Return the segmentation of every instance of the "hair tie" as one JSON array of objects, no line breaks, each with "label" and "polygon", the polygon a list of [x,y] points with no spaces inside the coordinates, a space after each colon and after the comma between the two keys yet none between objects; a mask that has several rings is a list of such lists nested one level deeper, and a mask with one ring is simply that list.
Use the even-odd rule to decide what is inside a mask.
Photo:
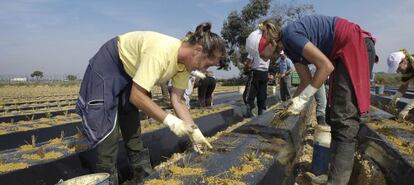
[{"label": "hair tie", "polygon": [[261,24],[260,22],[258,26],[260,30],[263,30],[264,29],[264,25],[262,21]]}]

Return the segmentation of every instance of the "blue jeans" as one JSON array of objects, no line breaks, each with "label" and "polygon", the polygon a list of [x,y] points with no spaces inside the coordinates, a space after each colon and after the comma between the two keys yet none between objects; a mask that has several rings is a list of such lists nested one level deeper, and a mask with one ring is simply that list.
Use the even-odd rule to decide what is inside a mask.
[{"label": "blue jeans", "polygon": [[290,89],[291,87],[291,76],[289,75],[285,76],[284,78],[280,79],[280,96],[282,101],[286,101],[290,99],[291,97]]},{"label": "blue jeans", "polygon": [[315,98],[317,103],[316,110],[316,116],[319,117],[321,116],[325,117],[326,108],[327,104],[327,99],[325,85],[326,84],[322,84],[322,85],[317,92],[316,91]]}]

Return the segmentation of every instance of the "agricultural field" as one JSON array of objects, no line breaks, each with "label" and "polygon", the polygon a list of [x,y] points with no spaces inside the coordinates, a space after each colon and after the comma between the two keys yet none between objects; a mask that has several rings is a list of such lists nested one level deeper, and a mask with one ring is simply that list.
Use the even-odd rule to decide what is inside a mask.
[{"label": "agricultural field", "polygon": [[[217,86],[214,92],[214,98],[218,103],[211,108],[200,108],[196,106],[190,110],[192,116],[214,146],[214,150],[209,150],[203,155],[196,154],[187,148],[189,141],[173,136],[165,126],[151,118],[142,115],[141,126],[143,139],[150,151],[157,151],[151,155],[157,174],[146,179],[144,184],[186,184],[192,182],[203,184],[255,184],[262,182],[282,181],[292,179],[299,184],[307,184],[306,172],[310,170],[314,140],[313,135],[316,123],[314,103],[310,105],[302,115],[289,117],[281,123],[274,119],[274,112],[283,111],[278,103],[278,96],[274,96],[274,89],[269,89],[268,109],[265,115],[249,119],[243,118],[244,106],[241,99],[242,86]],[[0,142],[0,178],[26,176],[34,180],[40,179],[49,182],[55,182],[61,178],[67,179],[75,175],[91,173],[90,163],[84,161],[93,161],[93,149],[88,144],[81,131],[81,119],[74,111],[79,85],[75,84],[68,86],[49,85],[33,86],[0,86],[1,101],[0,114],[0,140],[5,142]],[[395,170],[411,168],[414,163],[413,126],[412,122],[401,122],[391,119],[393,115],[373,107],[370,114],[363,119],[364,125],[359,138],[361,145],[356,157],[355,168],[359,175],[354,174],[351,180],[357,184],[386,184],[390,182],[400,182],[398,177],[388,175],[389,173],[398,174]],[[388,168],[390,172],[384,170],[382,161],[378,161],[379,150],[386,154],[388,158],[401,166]],[[173,113],[169,104],[162,102],[161,88],[155,87],[152,93],[153,99],[168,111]],[[192,102],[197,102],[197,88],[191,96]],[[73,166],[77,169],[65,176],[65,172]],[[29,175],[32,170],[40,171],[37,176]],[[56,171],[55,176],[48,174],[50,170]],[[266,174],[271,173],[277,174],[273,178]],[[375,101],[381,105],[387,105],[387,103]],[[190,166],[187,161],[196,161]],[[124,184],[135,183],[127,180]],[[381,99],[387,96],[374,96]],[[168,150],[162,149],[168,146]],[[174,142],[174,147],[170,146]],[[58,170],[63,167],[63,171]]]},{"label": "agricultural field", "polygon": [[[74,111],[78,90],[79,92],[79,84],[73,84],[69,85],[5,85],[0,87],[0,138],[2,141],[9,140],[9,142],[2,142],[0,149],[0,175],[22,169],[28,168],[31,166],[51,161],[84,151],[88,149],[87,143],[80,130],[80,125],[81,119]],[[218,113],[232,109],[227,105],[221,105],[206,109],[191,109],[191,113],[195,119],[212,114]],[[146,133],[165,128],[164,125],[152,119],[145,119],[141,121],[142,133]],[[230,87],[218,86],[214,93],[218,94],[238,92],[238,87]],[[157,86],[152,93],[155,100],[160,101],[161,93],[161,89]],[[197,89],[193,93],[192,98],[196,98]]]}]

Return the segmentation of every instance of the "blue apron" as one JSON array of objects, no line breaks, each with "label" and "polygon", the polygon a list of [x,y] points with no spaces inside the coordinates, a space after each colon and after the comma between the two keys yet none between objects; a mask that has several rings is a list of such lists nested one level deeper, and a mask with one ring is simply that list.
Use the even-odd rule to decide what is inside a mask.
[{"label": "blue apron", "polygon": [[83,78],[80,89],[79,97],[76,104],[76,112],[82,117],[82,131],[90,143],[94,146],[102,141],[114,130],[117,118],[118,106],[124,106],[124,110],[136,110],[129,102],[130,89],[132,84],[132,79],[125,71],[119,56],[116,37],[110,40],[103,45],[90,61]]}]

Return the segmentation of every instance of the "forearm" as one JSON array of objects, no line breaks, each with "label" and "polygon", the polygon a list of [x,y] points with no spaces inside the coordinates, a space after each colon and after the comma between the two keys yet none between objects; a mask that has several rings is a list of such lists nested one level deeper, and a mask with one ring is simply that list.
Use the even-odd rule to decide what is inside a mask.
[{"label": "forearm", "polygon": [[308,66],[305,65],[300,63],[296,63],[295,66],[295,68],[299,75],[300,81],[300,83],[298,87],[295,92],[293,97],[295,97],[299,95],[310,83],[312,79],[312,77],[309,71],[309,70]]},{"label": "forearm", "polygon": [[195,124],[190,113],[188,109],[182,100],[181,99],[179,100],[172,100],[172,104],[177,116],[183,120],[184,120],[185,123],[191,124]]},{"label": "forearm", "polygon": [[134,83],[132,88],[131,91],[130,102],[147,115],[152,118],[162,123],[163,121],[167,115],[167,113],[163,110],[154,102],[146,94],[142,92],[143,89],[136,84]]},{"label": "forearm", "polygon": [[298,96],[309,84],[309,81],[301,81],[295,92],[293,96],[294,97]]},{"label": "forearm", "polygon": [[332,70],[328,68],[320,68],[322,69],[318,69],[315,74],[310,83],[312,86],[318,89],[323,85],[328,78],[328,77],[332,72]]},{"label": "forearm", "polygon": [[289,75],[293,70],[294,69],[290,69],[284,73],[286,74],[284,75]]},{"label": "forearm", "polygon": [[310,42],[308,42],[305,46],[303,50],[303,54],[306,59],[311,63],[315,65],[316,69],[316,70],[315,74],[310,83],[313,87],[319,89],[333,71],[334,67],[331,61],[314,45]]},{"label": "forearm", "polygon": [[174,87],[172,89],[171,98],[171,102],[177,116],[181,119],[187,124],[193,125],[194,123],[194,122],[190,113],[187,107],[181,98],[183,96],[184,92],[184,90],[178,89]]}]

